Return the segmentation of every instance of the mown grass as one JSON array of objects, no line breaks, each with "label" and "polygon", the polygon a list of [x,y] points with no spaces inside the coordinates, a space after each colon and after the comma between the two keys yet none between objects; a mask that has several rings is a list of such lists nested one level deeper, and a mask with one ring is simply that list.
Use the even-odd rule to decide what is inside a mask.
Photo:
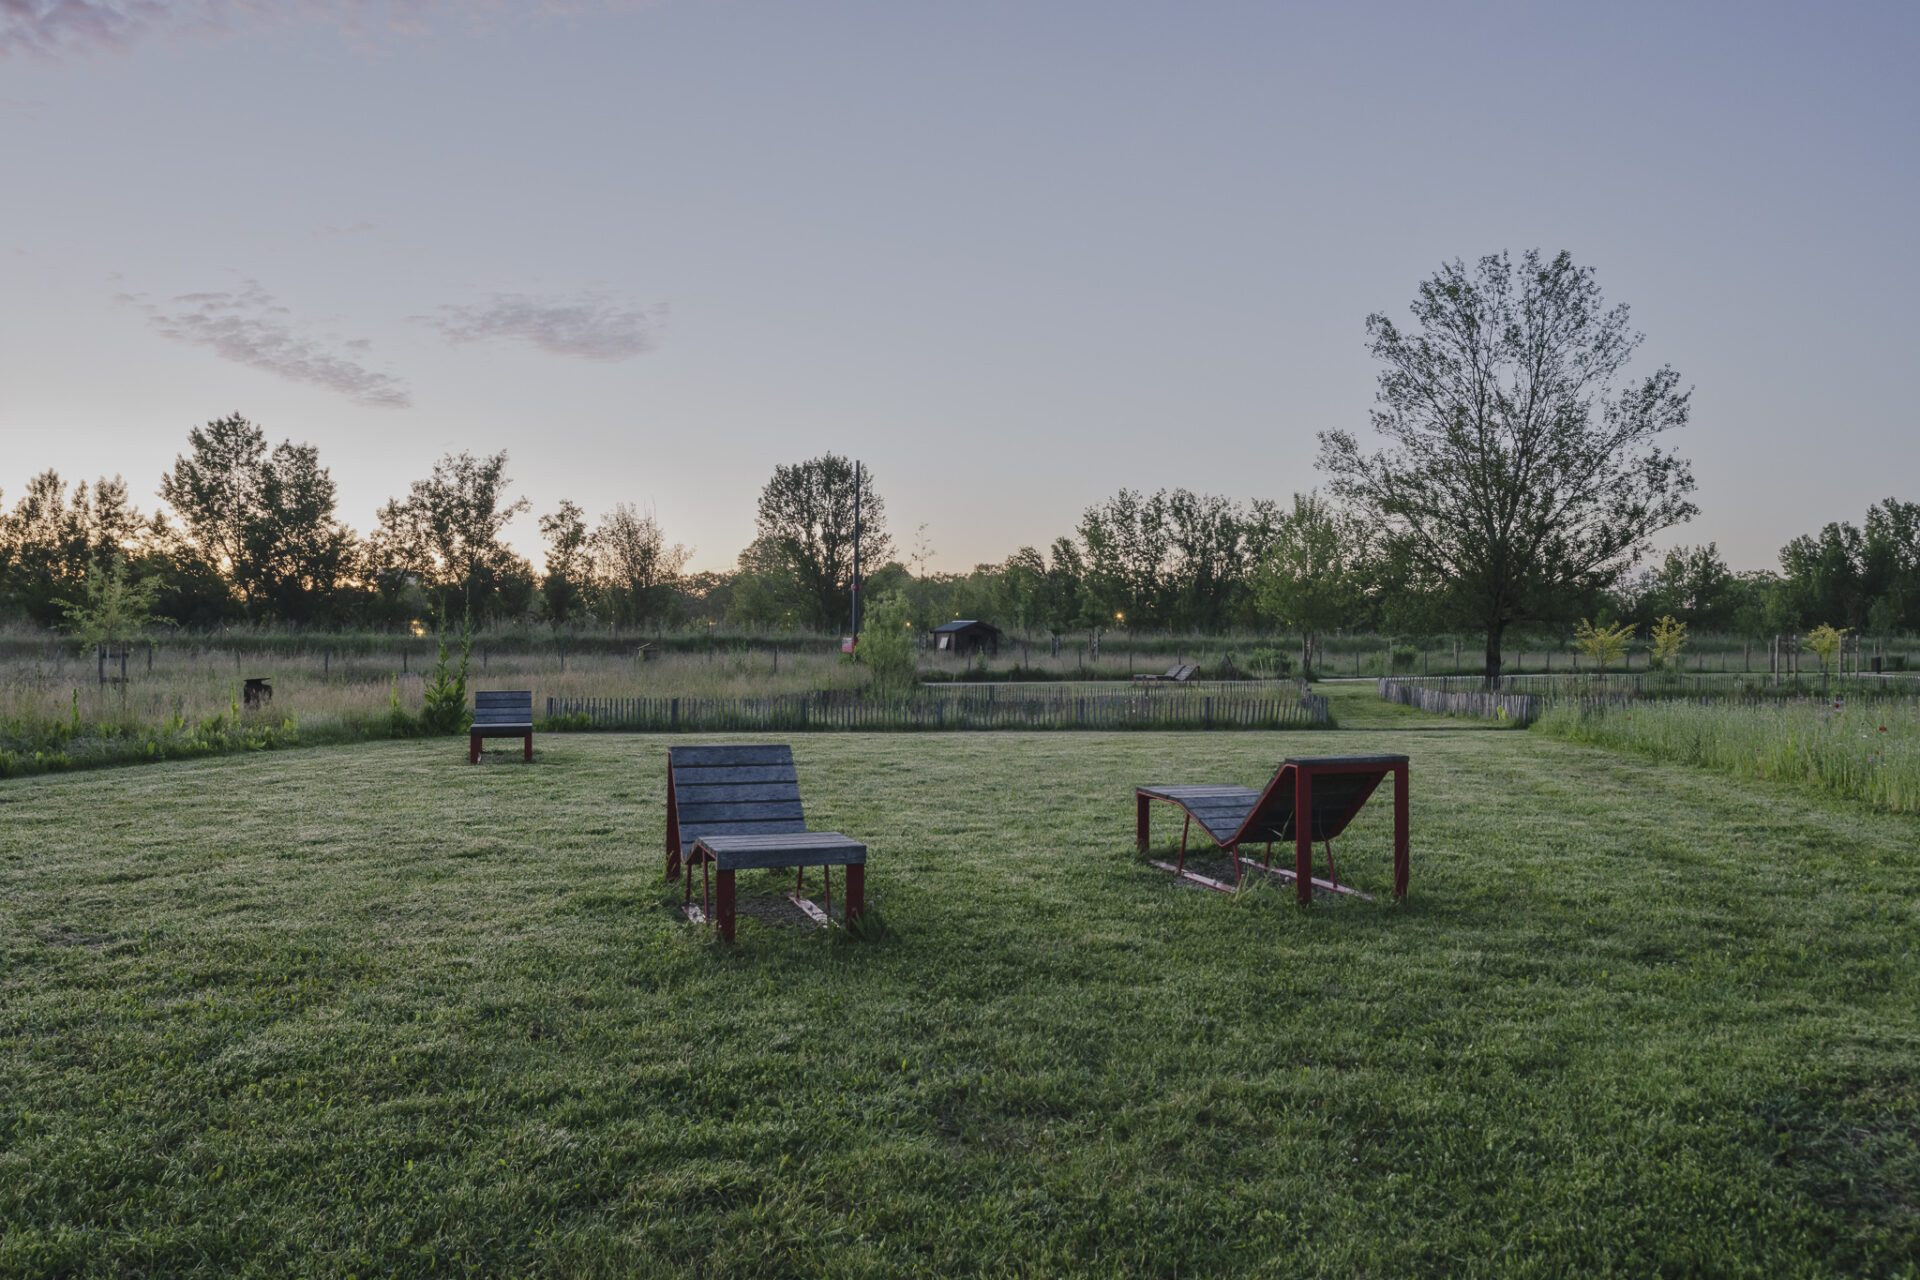
[{"label": "mown grass", "polygon": [[1712,769],[1752,779],[1806,784],[1894,812],[1920,813],[1920,710],[1911,702],[1855,702],[1752,707],[1649,702],[1626,705],[1561,705],[1548,708],[1534,728],[1556,737],[1639,753],[1657,761]]},{"label": "mown grass", "polygon": [[[457,741],[395,742],[0,783],[0,1274],[1100,1275],[1912,1275],[1920,1242],[1919,822],[1794,789],[1761,787],[1531,735],[1442,726],[1394,710],[1377,730],[1325,733],[795,737],[812,822],[869,840],[871,888],[893,936],[861,945],[746,918],[731,950],[681,922],[659,873],[665,738],[546,737],[532,767],[501,751],[469,769]],[[1175,887],[1133,855],[1130,786],[1137,781],[1258,781],[1281,754],[1387,751],[1413,755],[1414,895],[1404,906],[1341,900],[1300,912],[1281,891],[1222,897]],[[1378,804],[1340,845],[1342,875],[1377,889],[1386,881],[1389,806]]]}]

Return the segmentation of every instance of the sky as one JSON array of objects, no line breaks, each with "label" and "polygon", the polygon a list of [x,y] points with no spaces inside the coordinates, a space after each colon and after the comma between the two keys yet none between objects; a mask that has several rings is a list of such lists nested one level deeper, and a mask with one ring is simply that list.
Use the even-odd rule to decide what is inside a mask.
[{"label": "sky", "polygon": [[1920,500],[1912,306],[1920,285],[1920,4],[1227,3],[596,0],[0,0],[0,502],[47,466],[72,479],[122,473],[145,509],[192,426],[238,411],[279,439],[317,444],[356,529],[449,450],[508,451],[515,491],[533,504],[507,536],[538,564],[537,516],[569,498],[594,515],[623,500],[651,510],[699,568],[727,568],[753,535],[755,499],[774,466],[833,450],[873,470],[896,542],[956,571],[1071,532],[1081,511],[1124,486],[1278,498],[1316,487],[1316,432],[1366,428],[1377,372],[1363,341],[1369,312],[1403,316],[1419,281],[1448,259],[1566,248],[1646,335],[1643,369],[1671,363],[1694,389],[1692,425],[1669,441],[1694,463],[1701,515],[1661,544],[1715,541],[1736,568],[1773,567],[1781,543],[1889,496]]}]

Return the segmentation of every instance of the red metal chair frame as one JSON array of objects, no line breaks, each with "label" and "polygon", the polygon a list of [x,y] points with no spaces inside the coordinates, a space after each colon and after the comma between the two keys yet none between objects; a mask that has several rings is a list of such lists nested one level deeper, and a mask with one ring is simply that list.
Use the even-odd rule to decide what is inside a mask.
[{"label": "red metal chair frame", "polygon": [[[1225,839],[1214,838],[1217,845],[1232,854],[1236,881],[1231,885],[1185,870],[1184,861],[1193,814],[1181,801],[1151,794],[1149,788],[1136,788],[1136,833],[1138,850],[1145,855],[1150,843],[1150,803],[1156,801],[1181,807],[1186,816],[1177,865],[1156,861],[1151,864],[1209,888],[1231,893],[1239,887],[1244,875],[1239,846],[1270,801],[1289,787],[1293,788],[1295,863],[1291,871],[1271,866],[1272,844],[1269,840],[1261,870],[1294,881],[1298,903],[1310,904],[1314,888],[1367,898],[1371,896],[1332,880],[1312,876],[1312,851],[1315,822],[1312,802],[1314,778],[1332,775],[1372,775],[1374,784],[1361,794],[1339,825],[1340,830],[1363,805],[1378,782],[1391,774],[1394,780],[1393,898],[1404,899],[1409,888],[1409,764],[1406,757],[1286,760],[1261,792],[1237,830]],[[1327,839],[1329,873],[1337,876],[1332,863],[1330,835]]]}]

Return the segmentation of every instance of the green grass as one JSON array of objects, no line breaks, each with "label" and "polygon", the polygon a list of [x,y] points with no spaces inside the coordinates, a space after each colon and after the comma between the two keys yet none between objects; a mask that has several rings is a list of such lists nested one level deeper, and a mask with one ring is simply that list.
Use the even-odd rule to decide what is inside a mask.
[{"label": "green grass", "polygon": [[1895,812],[1920,814],[1920,710],[1911,702],[1849,702],[1843,705],[1813,704],[1761,707],[1645,702],[1622,706],[1551,706],[1536,724],[1538,731],[1553,736],[1638,753],[1654,760],[1712,769],[1752,779],[1801,783]]},{"label": "green grass", "polygon": [[[1756,785],[1543,738],[1393,716],[1378,729],[1316,734],[816,736],[793,739],[812,821],[870,841],[870,887],[894,935],[865,945],[744,918],[738,948],[719,947],[677,917],[659,873],[665,738],[549,736],[531,768],[501,752],[468,769],[459,741],[389,742],[0,782],[0,1274],[1098,1275],[1913,1275],[1920,1250],[1920,822],[1797,789]],[[1341,900],[1301,911],[1270,889],[1227,898],[1175,887],[1132,854],[1132,782],[1261,779],[1280,754],[1386,751],[1414,756],[1413,896],[1404,906]],[[1377,889],[1386,882],[1389,806],[1376,803],[1339,847],[1342,875]]]}]

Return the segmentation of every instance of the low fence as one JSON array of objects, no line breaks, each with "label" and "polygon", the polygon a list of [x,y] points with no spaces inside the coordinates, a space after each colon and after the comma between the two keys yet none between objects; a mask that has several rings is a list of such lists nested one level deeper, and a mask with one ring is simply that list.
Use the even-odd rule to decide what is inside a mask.
[{"label": "low fence", "polygon": [[1851,702],[1877,706],[1920,706],[1920,693],[1911,682],[1833,680],[1828,690],[1790,685],[1775,687],[1723,682],[1713,685],[1669,678],[1647,680],[1611,678],[1604,682],[1590,680],[1550,682],[1527,677],[1508,677],[1500,691],[1466,687],[1473,679],[1433,678],[1417,681],[1381,679],[1377,683],[1381,698],[1440,715],[1507,720],[1519,726],[1530,725],[1550,708],[1575,707],[1582,712],[1650,703],[1689,704],[1712,707],[1785,707],[1813,705],[1840,708]]},{"label": "low fence", "polygon": [[1476,689],[1447,689],[1383,678],[1377,682],[1379,695],[1384,699],[1434,714],[1507,721],[1519,727],[1530,725],[1543,710],[1543,700],[1536,695]]},{"label": "low fence", "polygon": [[931,691],[908,700],[886,700],[843,691],[728,699],[548,697],[546,718],[571,727],[649,732],[1055,730],[1271,730],[1322,728],[1332,724],[1327,699],[1314,694],[1190,689],[1113,692],[1053,692],[1021,687]]}]

